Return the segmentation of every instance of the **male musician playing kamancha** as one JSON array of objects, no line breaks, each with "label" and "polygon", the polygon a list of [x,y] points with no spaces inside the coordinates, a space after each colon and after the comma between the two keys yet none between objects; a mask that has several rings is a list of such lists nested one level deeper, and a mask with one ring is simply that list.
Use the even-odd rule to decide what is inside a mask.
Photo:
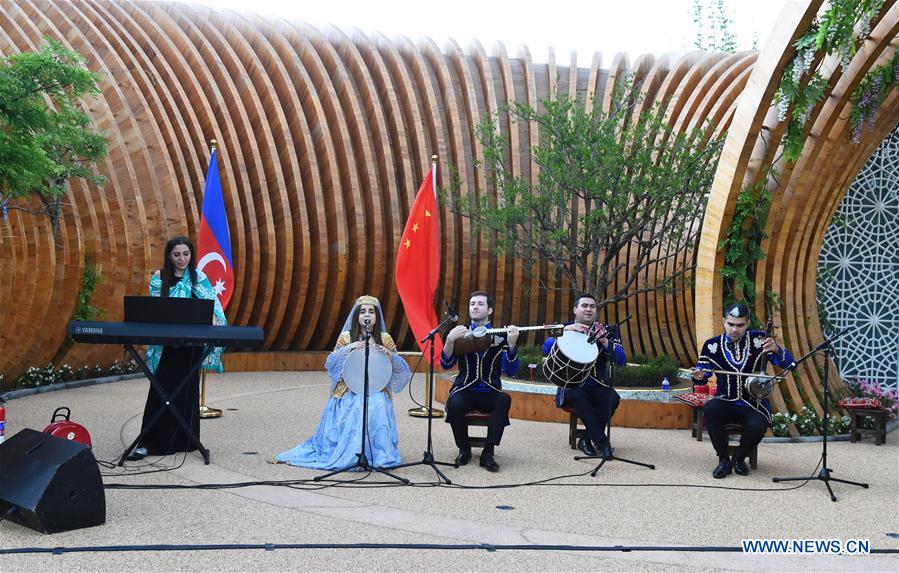
[{"label": "male musician playing kamancha", "polygon": [[447,421],[451,426],[459,453],[455,461],[460,465],[465,465],[471,460],[471,446],[467,431],[466,414],[475,410],[490,413],[486,441],[479,460],[481,466],[492,472],[498,471],[499,467],[494,458],[494,448],[500,444],[504,428],[509,424],[510,395],[503,392],[500,376],[501,371],[510,377],[517,372],[519,365],[517,351],[518,327],[508,326],[506,332],[493,335],[493,345],[481,352],[472,352],[458,356],[454,355],[455,342],[477,327],[491,328],[490,317],[493,312],[494,301],[490,295],[482,290],[470,294],[469,310],[470,326],[457,325],[447,335],[440,359],[442,368],[446,370],[458,363],[459,371],[450,390],[449,398],[446,403]]},{"label": "male musician playing kamancha", "polygon": [[[608,362],[610,358],[614,364],[620,366],[626,363],[626,355],[620,344],[609,339],[605,325],[595,323],[597,312],[596,300],[592,295],[584,293],[578,296],[573,307],[575,321],[565,326],[563,330],[586,333],[592,328],[597,328],[595,339],[599,352],[598,358],[591,369],[588,377],[579,385],[572,388],[559,387],[557,391],[556,398],[556,406],[574,408],[577,415],[584,423],[587,435],[578,440],[578,448],[590,457],[596,455],[597,448],[605,459],[612,456],[612,450],[610,442],[605,432],[606,426],[620,403],[620,396],[608,382]],[[543,343],[543,354],[548,356],[556,342],[551,336]]]},{"label": "male musician playing kamancha", "polygon": [[[744,476],[750,474],[745,459],[749,452],[760,443],[772,419],[769,400],[756,400],[744,388],[745,376],[717,373],[717,395],[706,403],[703,410],[706,427],[719,460],[712,473],[714,478],[721,479],[733,472]],[[744,302],[727,306],[723,318],[724,334],[706,340],[701,349],[698,365],[691,371],[694,385],[706,384],[712,373],[706,370],[714,370],[745,373],[763,372],[768,362],[783,369],[794,363],[791,353],[763,331],[749,330],[749,308]],[[741,423],[743,431],[732,459],[728,456],[728,433],[724,426],[730,423]]]}]

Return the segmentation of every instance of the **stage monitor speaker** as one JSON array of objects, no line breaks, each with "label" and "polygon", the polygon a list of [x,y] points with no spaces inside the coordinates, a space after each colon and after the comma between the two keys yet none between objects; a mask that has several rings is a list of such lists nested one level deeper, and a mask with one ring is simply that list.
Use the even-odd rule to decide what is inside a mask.
[{"label": "stage monitor speaker", "polygon": [[104,524],[106,515],[105,494],[98,466],[90,448],[80,443],[25,428],[0,445],[0,516],[9,514],[6,519],[45,533],[53,533]]}]

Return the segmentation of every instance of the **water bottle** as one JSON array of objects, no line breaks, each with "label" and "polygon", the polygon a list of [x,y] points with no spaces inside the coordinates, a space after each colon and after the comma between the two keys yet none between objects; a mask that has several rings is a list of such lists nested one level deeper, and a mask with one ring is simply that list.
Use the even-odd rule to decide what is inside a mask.
[{"label": "water bottle", "polygon": [[662,381],[661,390],[661,399],[662,403],[669,403],[670,399],[670,383],[668,378],[664,377]]}]

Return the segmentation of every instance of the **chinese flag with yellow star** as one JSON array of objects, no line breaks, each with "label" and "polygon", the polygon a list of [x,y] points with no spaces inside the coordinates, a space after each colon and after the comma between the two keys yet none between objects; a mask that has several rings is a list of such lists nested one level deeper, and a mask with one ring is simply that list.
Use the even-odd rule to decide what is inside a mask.
[{"label": "chinese flag with yellow star", "polygon": [[[396,286],[406,313],[407,319],[426,360],[430,358],[426,343],[419,342],[438,324],[433,298],[439,280],[440,264],[439,225],[435,191],[436,162],[424,178],[411,209],[401,240],[396,260]],[[443,347],[439,334],[435,339],[434,356],[438,360]]]}]

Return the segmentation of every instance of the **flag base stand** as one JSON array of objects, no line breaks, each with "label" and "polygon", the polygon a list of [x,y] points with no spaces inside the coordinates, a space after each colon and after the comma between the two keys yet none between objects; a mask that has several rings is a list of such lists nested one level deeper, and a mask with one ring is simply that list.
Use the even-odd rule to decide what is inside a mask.
[{"label": "flag base stand", "polygon": [[436,408],[429,408],[425,406],[417,408],[412,408],[408,410],[409,415],[413,417],[424,418],[440,418],[445,415],[444,411]]},{"label": "flag base stand", "polygon": [[202,404],[199,408],[199,414],[201,419],[213,418],[217,418],[222,416],[222,410],[214,408],[209,407]]},{"label": "flag base stand", "polygon": [[201,419],[217,418],[222,416],[223,412],[219,409],[209,407],[205,405],[206,383],[206,370],[204,369],[201,374],[201,392],[199,408],[199,415]]}]

